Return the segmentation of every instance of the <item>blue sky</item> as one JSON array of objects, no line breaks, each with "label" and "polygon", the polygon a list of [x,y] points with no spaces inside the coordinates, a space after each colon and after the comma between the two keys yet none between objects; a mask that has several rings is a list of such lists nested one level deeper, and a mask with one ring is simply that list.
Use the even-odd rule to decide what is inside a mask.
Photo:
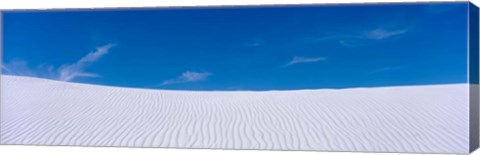
[{"label": "blue sky", "polygon": [[454,3],[359,5],[351,5],[252,7],[145,9],[26,11],[4,12],[3,17],[4,48],[2,68],[3,74],[30,76],[75,82],[138,88],[204,90],[282,90],[328,88],[341,88],[460,83],[467,83],[467,3]]}]

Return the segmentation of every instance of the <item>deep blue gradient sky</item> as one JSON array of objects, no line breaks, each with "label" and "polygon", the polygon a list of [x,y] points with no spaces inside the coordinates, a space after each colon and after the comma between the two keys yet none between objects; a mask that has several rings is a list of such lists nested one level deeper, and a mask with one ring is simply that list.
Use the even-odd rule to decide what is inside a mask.
[{"label": "deep blue gradient sky", "polygon": [[[456,83],[467,83],[467,2],[455,3],[359,5],[349,5],[252,7],[143,9],[27,11],[4,12],[3,17],[4,46],[3,51],[3,73],[96,84],[130,87],[164,89],[211,90],[275,90],[365,87]],[[69,79],[61,79],[59,73],[66,70],[70,72],[73,78]]]}]

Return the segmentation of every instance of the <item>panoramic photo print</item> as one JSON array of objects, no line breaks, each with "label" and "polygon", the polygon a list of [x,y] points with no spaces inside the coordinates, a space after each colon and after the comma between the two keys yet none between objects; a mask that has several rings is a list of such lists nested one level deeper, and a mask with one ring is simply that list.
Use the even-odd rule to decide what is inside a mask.
[{"label": "panoramic photo print", "polygon": [[[58,10],[23,10],[2,12],[2,36],[0,144],[9,145],[45,145],[181,148],[279,150],[432,153],[468,153],[478,147],[478,100],[472,99],[471,92],[478,91],[478,11],[472,4],[465,2],[446,3],[412,3],[378,4],[255,6],[217,7],[137,8]],[[472,17],[476,18],[476,35],[469,35]],[[469,44],[470,39],[477,39],[477,44]],[[469,15],[476,11],[476,16]]]}]

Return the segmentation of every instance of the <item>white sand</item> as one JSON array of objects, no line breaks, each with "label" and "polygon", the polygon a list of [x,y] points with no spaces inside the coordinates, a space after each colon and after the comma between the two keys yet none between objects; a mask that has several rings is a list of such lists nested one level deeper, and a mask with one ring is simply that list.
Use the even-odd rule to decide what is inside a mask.
[{"label": "white sand", "polygon": [[34,78],[3,75],[1,80],[1,144],[69,145],[100,146],[200,148],[246,149],[343,151],[457,153],[468,153],[468,85],[464,84],[371,88],[306,90],[290,91],[266,91],[262,92],[244,91],[223,92],[219,91],[166,91],[100,86],[63,82]]}]

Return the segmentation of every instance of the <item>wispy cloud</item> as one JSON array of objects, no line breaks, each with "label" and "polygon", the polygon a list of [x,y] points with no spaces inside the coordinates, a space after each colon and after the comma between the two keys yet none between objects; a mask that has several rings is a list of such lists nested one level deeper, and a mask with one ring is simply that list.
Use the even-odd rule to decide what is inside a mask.
[{"label": "wispy cloud", "polygon": [[323,61],[327,59],[326,57],[317,57],[311,58],[301,57],[295,56],[291,61],[281,67],[287,67],[295,64],[304,63],[311,63],[316,62]]},{"label": "wispy cloud", "polygon": [[256,47],[260,46],[265,43],[264,39],[260,37],[255,37],[257,38],[254,38],[245,44],[246,46],[251,47]]},{"label": "wispy cloud", "polygon": [[209,72],[200,72],[186,71],[182,73],[182,75],[177,78],[168,80],[166,80],[160,85],[162,86],[174,84],[185,83],[201,81],[205,80],[210,76],[213,74]]},{"label": "wispy cloud", "polygon": [[22,60],[18,59],[13,60],[8,63],[2,65],[2,69],[4,72],[4,74],[13,75],[27,76],[36,77],[40,77],[58,80],[65,81],[71,81],[76,78],[81,77],[99,77],[99,75],[97,74],[85,72],[85,68],[92,63],[97,61],[103,56],[108,53],[111,48],[115,46],[114,44],[109,44],[99,47],[94,51],[89,53],[85,56],[80,59],[76,62],[72,64],[67,64],[61,65],[57,70],[54,66],[45,64],[39,65],[34,68],[30,68],[27,61]]},{"label": "wispy cloud", "polygon": [[403,34],[409,31],[406,29],[389,29],[391,30],[381,28],[377,28],[377,29],[370,30],[363,34],[363,37],[370,39],[379,40],[386,39],[395,36]]},{"label": "wispy cloud", "polygon": [[368,45],[374,43],[377,41],[386,40],[395,37],[399,36],[408,32],[410,30],[407,28],[374,28],[376,29],[371,29],[357,32],[349,34],[340,35],[333,37],[329,37],[334,40],[338,41],[338,43],[344,46],[349,47],[355,47],[363,45]]},{"label": "wispy cloud", "polygon": [[78,77],[98,77],[99,75],[91,73],[88,73],[84,72],[86,66],[90,65],[92,63],[97,61],[103,56],[108,53],[111,48],[115,46],[114,44],[108,44],[106,45],[98,48],[94,51],[89,53],[73,64],[63,65],[59,68],[59,80],[64,81],[70,81]]},{"label": "wispy cloud", "polygon": [[2,64],[1,66],[2,70],[6,72],[10,72],[9,68],[8,68]]},{"label": "wispy cloud", "polygon": [[344,46],[356,46],[370,44],[376,41],[386,40],[395,37],[408,33],[412,27],[402,27],[394,24],[392,25],[388,25],[378,26],[374,28],[367,29],[363,29],[349,30],[330,33],[324,34],[318,37],[307,37],[306,40],[313,43],[317,43],[321,42],[330,41],[338,42],[340,44]]},{"label": "wispy cloud", "polygon": [[34,77],[38,76],[36,72],[29,67],[28,62],[19,59],[15,59],[6,64],[2,64],[2,68],[3,74],[16,75],[30,76]]}]

